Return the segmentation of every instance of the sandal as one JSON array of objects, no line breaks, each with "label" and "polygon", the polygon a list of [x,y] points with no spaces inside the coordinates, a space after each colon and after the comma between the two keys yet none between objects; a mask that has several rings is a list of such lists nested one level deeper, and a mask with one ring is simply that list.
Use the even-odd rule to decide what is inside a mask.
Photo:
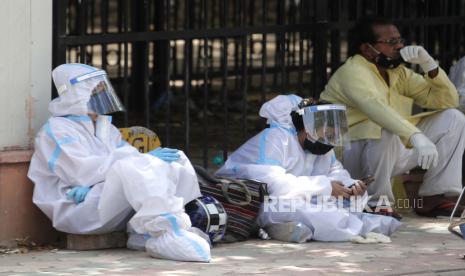
[{"label": "sandal", "polygon": [[[428,199],[437,201],[435,206],[429,210],[425,211],[421,208],[414,208],[416,214],[420,216],[429,217],[434,217],[443,216],[450,217],[454,211],[454,207],[456,206],[456,202],[443,196],[433,196],[429,197],[423,197]],[[460,214],[464,211],[465,207],[461,205],[457,205],[457,209],[455,213],[454,212],[454,217],[460,217]]]}]

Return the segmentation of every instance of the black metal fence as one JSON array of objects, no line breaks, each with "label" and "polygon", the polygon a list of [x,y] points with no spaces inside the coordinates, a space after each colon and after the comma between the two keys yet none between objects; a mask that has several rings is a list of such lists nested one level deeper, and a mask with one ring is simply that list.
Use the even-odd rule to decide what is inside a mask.
[{"label": "black metal fence", "polygon": [[156,131],[161,138],[163,145],[181,148],[197,163],[207,166],[216,163],[264,126],[257,114],[261,103],[277,94],[293,92],[303,96],[318,96],[333,71],[346,59],[348,30],[357,18],[367,15],[381,15],[395,20],[408,43],[422,44],[439,62],[446,71],[453,62],[465,54],[465,0],[208,0],[54,0],[54,34],[53,65],[78,61],[106,69],[129,112],[115,116],[117,126],[143,125]]}]

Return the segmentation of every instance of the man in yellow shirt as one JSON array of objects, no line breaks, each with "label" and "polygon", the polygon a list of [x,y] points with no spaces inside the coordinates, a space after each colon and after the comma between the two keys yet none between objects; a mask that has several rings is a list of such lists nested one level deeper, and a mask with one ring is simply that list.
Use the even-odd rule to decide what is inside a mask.
[{"label": "man in yellow shirt", "polygon": [[[374,206],[387,199],[391,205],[394,201],[390,179],[419,166],[426,170],[423,183],[418,194],[423,197],[423,205],[415,209],[418,214],[426,216],[449,215],[454,205],[454,199],[461,191],[461,178],[462,156],[465,145],[465,116],[455,109],[458,105],[458,93],[445,73],[422,46],[406,46],[397,28],[392,22],[383,19],[367,18],[358,22],[354,29],[353,49],[349,58],[333,75],[321,95],[321,99],[333,103],[341,103],[347,105],[347,110],[351,148],[344,151],[344,166],[355,179],[371,175],[377,180],[367,190],[372,197],[369,204]],[[404,61],[421,67],[425,76],[416,73],[403,65]],[[413,103],[430,111],[412,116]]]}]

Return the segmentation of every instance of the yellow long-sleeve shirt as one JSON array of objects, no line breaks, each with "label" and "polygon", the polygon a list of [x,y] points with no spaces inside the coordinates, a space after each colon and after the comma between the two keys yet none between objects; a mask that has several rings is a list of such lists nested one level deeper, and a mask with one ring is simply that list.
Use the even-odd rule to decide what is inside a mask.
[{"label": "yellow long-sleeve shirt", "polygon": [[411,135],[421,131],[415,126],[421,118],[433,112],[426,112],[412,116],[412,108],[414,103],[423,108],[434,110],[439,110],[449,108],[454,108],[458,106],[458,92],[443,70],[439,68],[439,74],[434,79],[416,73],[402,65],[394,69],[387,70],[389,77],[389,86],[378,71],[375,65],[360,55],[355,55],[347,60],[332,76],[320,97],[324,101],[343,104],[347,106],[347,113],[349,128],[349,134],[352,141],[363,139],[380,139],[382,127],[401,137],[404,142],[408,141]]}]

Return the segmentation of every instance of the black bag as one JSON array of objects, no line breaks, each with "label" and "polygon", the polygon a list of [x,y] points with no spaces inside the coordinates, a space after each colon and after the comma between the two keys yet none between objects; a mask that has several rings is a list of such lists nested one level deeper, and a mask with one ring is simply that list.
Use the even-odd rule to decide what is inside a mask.
[{"label": "black bag", "polygon": [[222,177],[215,177],[211,175],[203,168],[199,166],[194,166],[199,182],[199,184],[202,195],[211,196],[215,198],[222,203],[226,211],[228,218],[225,235],[222,241],[227,242],[243,241],[248,239],[251,235],[256,234],[259,228],[256,221],[261,205],[268,194],[266,183],[251,180],[239,179],[234,179]]}]

